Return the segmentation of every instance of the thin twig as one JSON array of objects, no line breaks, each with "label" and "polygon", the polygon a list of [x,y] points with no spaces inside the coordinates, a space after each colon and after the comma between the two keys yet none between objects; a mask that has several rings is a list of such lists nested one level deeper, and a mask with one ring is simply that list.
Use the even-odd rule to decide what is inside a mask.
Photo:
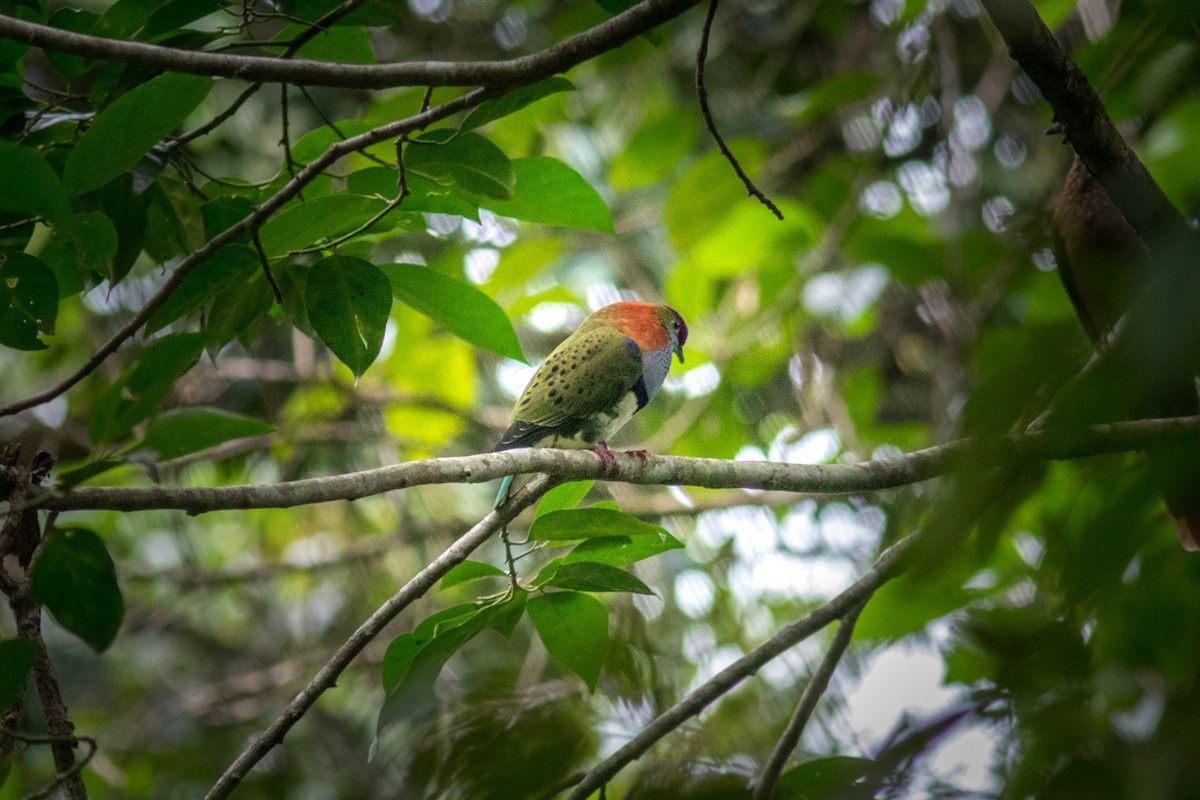
[{"label": "thin twig", "polygon": [[53,782],[42,788],[31,793],[24,795],[20,800],[42,800],[49,797],[58,788],[77,776],[90,761],[98,750],[98,745],[94,738],[85,736],[41,736],[25,734],[12,729],[0,727],[0,734],[15,740],[31,744],[69,744],[72,748],[81,742],[88,745],[88,752],[67,771],[57,774]]},{"label": "thin twig", "polygon": [[331,240],[305,248],[289,251],[288,255],[295,255],[313,253],[334,249],[341,244],[367,232],[385,217],[398,207],[409,194],[406,186],[402,186],[401,192],[394,198],[390,199],[381,197],[377,199],[386,199],[386,206],[355,229]]},{"label": "thin twig", "polygon": [[842,618],[832,643],[817,670],[805,688],[795,711],[763,768],[753,792],[753,800],[769,800],[773,795],[777,781],[788,758],[795,749],[818,702],[826,690],[837,666],[851,641],[855,624],[863,606],[858,606]]},{"label": "thin twig", "polygon": [[276,301],[282,306],[285,302],[280,288],[274,277],[266,254],[260,238],[259,232],[256,228],[253,233],[252,240],[259,257],[263,273],[271,289]]},{"label": "thin twig", "polygon": [[501,508],[492,511],[404,585],[396,594],[382,605],[355,631],[271,725],[264,731],[236,759],[205,796],[205,800],[219,800],[229,795],[247,774],[271,749],[280,744],[293,725],[301,719],[321,694],[335,685],[338,677],[358,654],[378,635],[389,622],[416,600],[423,596],[453,567],[463,561],[498,530],[535,502],[556,482],[547,476],[533,481]]},{"label": "thin twig", "polygon": [[724,156],[728,160],[750,195],[754,197],[771,211],[780,221],[785,217],[775,203],[759,190],[743,169],[718,131],[709,106],[707,89],[705,83],[705,66],[711,29],[719,0],[710,0],[702,32],[701,39],[697,54],[696,76],[695,80],[699,103],[706,126]]}]

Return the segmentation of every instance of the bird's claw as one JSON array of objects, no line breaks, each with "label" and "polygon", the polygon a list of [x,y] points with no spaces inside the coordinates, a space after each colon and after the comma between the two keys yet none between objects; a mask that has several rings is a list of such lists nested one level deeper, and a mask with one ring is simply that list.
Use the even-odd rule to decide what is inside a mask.
[{"label": "bird's claw", "polygon": [[592,449],[600,460],[604,467],[604,474],[606,478],[611,472],[615,465],[615,456],[604,442],[598,442],[593,445]]},{"label": "bird's claw", "polygon": [[629,450],[625,451],[626,454],[637,458],[640,460],[645,461],[650,458],[650,452],[644,449],[640,449],[636,450]]}]

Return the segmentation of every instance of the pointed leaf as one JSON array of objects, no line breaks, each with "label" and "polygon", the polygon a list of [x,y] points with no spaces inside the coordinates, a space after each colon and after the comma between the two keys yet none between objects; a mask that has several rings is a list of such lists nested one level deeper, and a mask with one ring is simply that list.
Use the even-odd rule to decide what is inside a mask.
[{"label": "pointed leaf", "polygon": [[386,202],[376,198],[359,196],[347,193],[340,193],[335,195],[320,197],[291,205],[266,223],[260,231],[260,240],[267,255],[272,258],[282,256],[293,250],[306,248],[323,240],[333,238],[356,230],[386,207]]},{"label": "pointed leaf", "polygon": [[608,646],[608,612],[603,603],[589,595],[571,591],[562,591],[532,597],[527,604],[527,610],[537,632],[550,655],[584,680],[590,691],[594,692]]},{"label": "pointed leaf", "polygon": [[70,215],[70,207],[67,194],[53,168],[34,150],[5,141],[0,141],[0,175],[4,176],[5,189],[0,194],[0,209],[30,216],[41,216],[53,221]]},{"label": "pointed leaf", "polygon": [[807,761],[783,773],[779,779],[775,796],[783,800],[832,800],[854,796],[873,796],[873,792],[863,791],[855,792],[855,786],[866,776],[878,768],[873,760],[847,756],[832,756]]},{"label": "pointed leaf", "polygon": [[455,566],[442,578],[438,588],[445,589],[457,585],[486,577],[505,576],[507,572],[491,564],[470,560],[466,560]]},{"label": "pointed leaf", "polygon": [[161,307],[147,321],[145,328],[147,334],[154,333],[180,318],[195,312],[208,300],[220,293],[229,289],[242,286],[261,269],[260,260],[252,248],[242,245],[231,245],[220,250],[189,273]]},{"label": "pointed leaf", "polygon": [[398,299],[423,314],[441,323],[453,333],[467,342],[505,357],[524,362],[525,359],[511,322],[498,304],[484,293],[467,283],[447,276],[429,268],[405,264],[392,264],[381,267],[391,283],[392,291]]},{"label": "pointed leaf", "polygon": [[525,612],[528,592],[524,591],[517,591],[508,601],[495,607],[495,612],[489,622],[489,627],[507,638],[511,638],[516,626]]},{"label": "pointed leaf", "polygon": [[536,518],[530,530],[529,538],[534,540],[551,541],[566,541],[609,536],[656,536],[666,531],[661,528],[619,511],[595,507],[584,509],[574,509],[553,511]]},{"label": "pointed leaf", "polygon": [[158,416],[149,426],[145,437],[134,449],[147,448],[156,451],[160,460],[165,460],[200,451],[230,440],[269,433],[274,430],[273,426],[260,420],[219,408],[196,406],[169,410]]},{"label": "pointed leaf", "polygon": [[444,185],[455,185],[468,192],[490,198],[511,199],[516,179],[512,163],[499,148],[481,135],[471,132],[459,133],[455,130],[443,128],[425,132],[410,142],[404,150],[404,163],[407,170]]},{"label": "pointed leaf", "polygon": [[166,136],[187,117],[207,95],[214,83],[211,78],[168,72],[140,85],[119,98],[97,116],[89,129],[80,139],[66,160],[63,173],[63,183],[70,194],[79,194],[98,188],[136,165],[145,153]]},{"label": "pointed leaf", "polygon": [[381,665],[381,680],[385,693],[391,692],[399,683],[406,673],[413,659],[419,650],[419,646],[411,633],[406,633],[398,636],[392,640],[385,653]]},{"label": "pointed leaf", "polygon": [[595,481],[591,480],[569,482],[558,485],[545,494],[539,502],[535,516],[540,517],[553,511],[573,509],[583,500],[594,485]]},{"label": "pointed leaf", "polygon": [[320,338],[342,362],[359,378],[376,358],[382,345],[383,337],[392,302],[391,289],[387,276],[374,265],[362,259],[346,256],[331,256],[316,264],[308,274],[305,290],[305,300],[309,321]]},{"label": "pointed leaf", "polygon": [[26,639],[0,639],[0,708],[7,709],[17,700],[25,686],[26,681],[35,663],[36,653],[34,644]]},{"label": "pointed leaf", "polygon": [[57,315],[59,294],[57,279],[49,268],[33,256],[17,252],[0,253],[0,344],[20,350],[41,350],[48,346],[38,338],[38,333],[53,333]]},{"label": "pointed leaf", "polygon": [[467,131],[509,115],[543,98],[556,93],[574,90],[574,85],[565,78],[554,76],[517,89],[494,99],[485,101],[470,112],[460,127],[460,131]]},{"label": "pointed leaf", "polygon": [[563,557],[563,563],[587,561],[597,562],[619,567],[628,565],[676,549],[683,549],[683,544],[668,533],[661,531],[655,536],[629,536],[602,537],[589,539],[579,544]]},{"label": "pointed leaf", "polygon": [[624,592],[651,595],[655,594],[647,585],[635,576],[621,569],[604,563],[582,561],[573,563],[562,563],[547,582],[549,586],[588,592]]},{"label": "pointed leaf", "polygon": [[123,600],[116,578],[115,566],[100,537],[90,530],[74,527],[52,530],[34,564],[31,577],[31,591],[34,600],[49,609],[62,627],[78,636],[98,651],[103,651],[113,642],[123,618],[124,610]]},{"label": "pointed leaf", "polygon": [[173,387],[175,381],[190,369],[199,358],[206,341],[204,335],[196,333],[181,333],[162,337],[149,344],[138,354],[136,363],[124,372],[120,378],[102,394],[95,407],[89,430],[93,443],[98,444],[117,440],[128,434],[132,427],[156,412]]},{"label": "pointed leaf", "polygon": [[500,215],[526,221],[570,228],[595,230],[606,233],[614,233],[611,212],[602,197],[580,174],[563,162],[549,156],[514,159],[512,165],[515,177],[515,188],[510,197],[475,197],[479,205]]}]

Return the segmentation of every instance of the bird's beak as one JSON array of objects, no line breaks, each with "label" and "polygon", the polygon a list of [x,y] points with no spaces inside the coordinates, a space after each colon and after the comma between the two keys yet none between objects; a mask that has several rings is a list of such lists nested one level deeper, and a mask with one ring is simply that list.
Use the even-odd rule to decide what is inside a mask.
[{"label": "bird's beak", "polygon": [[683,348],[682,344],[677,343],[674,349],[675,354],[681,364],[684,363],[684,359]]}]

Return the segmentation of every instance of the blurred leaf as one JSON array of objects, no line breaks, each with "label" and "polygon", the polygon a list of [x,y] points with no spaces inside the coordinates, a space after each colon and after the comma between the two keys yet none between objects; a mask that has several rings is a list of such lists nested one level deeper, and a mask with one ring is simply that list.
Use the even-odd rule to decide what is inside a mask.
[{"label": "blurred leaf", "polygon": [[603,563],[583,561],[562,563],[545,585],[587,592],[623,592],[652,595],[656,594],[647,585],[635,576],[623,570]]},{"label": "blurred leaf", "polygon": [[620,189],[631,189],[646,185],[665,178],[678,169],[695,146],[697,132],[696,115],[688,111],[680,109],[653,117],[634,132],[629,141],[612,160],[610,179],[614,187]]},{"label": "blurred leaf", "polygon": [[600,508],[553,510],[536,518],[528,534],[531,540],[552,541],[568,541],[598,537],[621,536],[658,536],[666,532],[662,529],[622,512]]},{"label": "blurred leaf", "polygon": [[196,311],[207,301],[217,294],[232,288],[243,287],[249,279],[261,269],[259,257],[251,247],[243,245],[230,245],[220,250],[189,273],[165,302],[147,321],[145,328],[147,334],[155,333],[171,323]]},{"label": "blurred leaf", "polygon": [[884,85],[884,80],[877,74],[862,70],[839,73],[811,86],[799,95],[786,101],[787,113],[802,125],[810,125],[842,109],[864,100],[872,95]]},{"label": "blurred leaf", "polygon": [[500,215],[526,221],[563,227],[595,230],[606,233],[614,233],[611,213],[607,205],[596,190],[572,168],[556,158],[538,157],[514,159],[511,164],[515,177],[515,188],[509,195],[476,198],[479,205]]},{"label": "blurred leaf", "polygon": [[32,641],[25,639],[2,639],[0,643],[0,708],[6,709],[13,705],[24,690],[26,681],[34,666],[36,658],[36,650]]},{"label": "blurred leaf", "polygon": [[58,309],[59,290],[54,274],[38,259],[20,252],[0,253],[0,344],[16,349],[27,350],[41,350],[48,346],[39,339],[39,332],[49,334],[54,332]]},{"label": "blurred leaf", "polygon": [[264,224],[260,232],[260,242],[269,257],[274,258],[356,230],[386,207],[386,201],[375,198],[340,193],[332,196],[314,198],[304,202],[291,205]]},{"label": "blurred leaf", "polygon": [[124,615],[124,603],[117,583],[115,566],[99,536],[86,528],[71,527],[52,530],[45,539],[33,567],[31,577],[31,593],[34,600],[48,609],[62,627],[78,636],[97,651],[105,651],[115,638]]},{"label": "blurred leaf", "polygon": [[590,691],[594,692],[608,646],[608,612],[602,602],[588,595],[569,590],[532,596],[527,603],[527,609],[532,622],[548,653],[555,659],[582,678]]},{"label": "blurred leaf", "polygon": [[57,250],[72,261],[78,274],[85,275],[96,273],[104,275],[114,282],[124,276],[111,270],[119,245],[118,233],[112,221],[102,212],[87,212],[70,216],[59,221],[52,228],[48,251]]},{"label": "blurred leaf", "polygon": [[454,184],[468,192],[492,198],[507,199],[512,197],[516,179],[512,162],[493,144],[482,136],[472,132],[459,133],[453,129],[443,128],[425,132],[414,138],[404,149],[404,162],[407,170],[444,185]]},{"label": "blurred leaf", "polygon": [[460,131],[468,131],[509,115],[543,98],[556,93],[574,90],[574,85],[566,79],[559,76],[554,76],[515,89],[497,98],[486,100],[471,111],[460,126]]},{"label": "blurred leaf", "polygon": [[489,297],[468,283],[451,278],[429,268],[406,264],[391,264],[383,267],[395,296],[407,305],[442,324],[457,336],[474,345],[505,357],[524,362],[525,358],[510,320],[501,308]]},{"label": "blurred leaf", "polygon": [[214,83],[211,78],[167,72],[128,92],[99,114],[68,156],[63,170],[63,182],[68,192],[78,194],[97,188],[135,166],[145,153],[174,129],[207,95]]},{"label": "blurred leaf", "polygon": [[444,589],[467,582],[486,577],[503,576],[508,575],[505,571],[491,564],[470,560],[466,560],[453,567],[441,580],[439,588]]},{"label": "blurred leaf", "polygon": [[[86,34],[90,32],[100,16],[90,11],[68,8],[60,8],[52,14],[47,23],[52,27],[76,33]],[[62,75],[69,80],[81,77],[92,64],[89,60],[80,56],[72,55],[47,48],[43,52],[47,61]]]},{"label": "blurred leaf", "polygon": [[180,333],[162,337],[145,346],[137,355],[135,364],[123,372],[120,378],[107,389],[96,403],[89,429],[92,442],[97,445],[117,440],[129,433],[133,426],[154,414],[173,387],[175,380],[187,372],[199,357],[205,344],[205,336],[197,333]]},{"label": "blurred leaf", "polygon": [[358,377],[373,363],[381,348],[386,324],[391,307],[391,291],[387,276],[370,262],[348,256],[331,256],[317,263],[308,274],[305,292],[305,299],[309,321],[321,339],[339,359]]},{"label": "blurred leaf", "polygon": [[407,672],[412,661],[420,648],[412,634],[407,632],[394,638],[385,652],[381,665],[381,680],[385,694],[391,692],[396,687]]},{"label": "blurred leaf", "polygon": [[263,421],[219,408],[197,406],[167,410],[149,424],[145,438],[132,449],[147,448],[156,451],[159,460],[165,460],[200,451],[224,442],[244,437],[262,435],[273,431],[274,427]]},{"label": "blurred leaf", "polygon": [[5,175],[5,190],[0,193],[0,209],[30,216],[41,216],[53,222],[68,217],[71,211],[67,195],[57,175],[46,160],[31,148],[19,146],[11,142],[0,140],[0,174]]},{"label": "blurred leaf", "polygon": [[591,480],[564,483],[554,487],[543,496],[537,505],[536,516],[540,517],[554,511],[574,509],[583,500],[594,485],[595,481]]},{"label": "blurred leaf", "polygon": [[873,791],[861,783],[862,779],[877,768],[875,762],[869,759],[846,756],[834,756],[809,760],[784,772],[779,779],[774,797],[778,800],[865,800],[873,796]]}]

